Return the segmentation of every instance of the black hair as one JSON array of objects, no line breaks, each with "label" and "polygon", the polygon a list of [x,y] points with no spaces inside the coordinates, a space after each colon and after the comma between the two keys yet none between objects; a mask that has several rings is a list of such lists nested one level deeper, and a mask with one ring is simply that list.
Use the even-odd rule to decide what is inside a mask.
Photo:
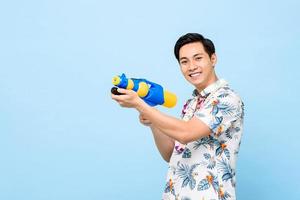
[{"label": "black hair", "polygon": [[202,43],[203,46],[205,51],[209,56],[210,58],[215,52],[215,48],[213,43],[211,40],[204,37],[201,34],[197,33],[187,33],[179,38],[176,43],[174,49],[174,53],[177,60],[179,61],[179,51],[181,47],[187,44],[191,43],[198,42]]}]

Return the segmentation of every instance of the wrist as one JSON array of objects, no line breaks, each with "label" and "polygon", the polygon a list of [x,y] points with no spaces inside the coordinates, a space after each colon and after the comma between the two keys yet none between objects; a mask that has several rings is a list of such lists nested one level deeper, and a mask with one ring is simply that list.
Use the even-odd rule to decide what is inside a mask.
[{"label": "wrist", "polygon": [[138,100],[138,102],[135,108],[136,108],[139,113],[144,113],[145,109],[147,105],[141,98],[139,102]]}]

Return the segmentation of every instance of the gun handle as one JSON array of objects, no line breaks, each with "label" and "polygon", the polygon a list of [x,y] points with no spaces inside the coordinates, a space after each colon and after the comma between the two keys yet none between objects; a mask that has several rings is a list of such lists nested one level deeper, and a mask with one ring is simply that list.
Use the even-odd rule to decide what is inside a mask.
[{"label": "gun handle", "polygon": [[115,95],[123,95],[123,94],[118,92],[117,89],[119,88],[115,87],[112,87],[111,89],[111,93]]}]

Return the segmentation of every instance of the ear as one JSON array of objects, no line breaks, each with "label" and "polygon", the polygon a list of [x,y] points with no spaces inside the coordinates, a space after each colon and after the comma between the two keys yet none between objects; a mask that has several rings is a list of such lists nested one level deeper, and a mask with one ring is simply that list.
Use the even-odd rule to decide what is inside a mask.
[{"label": "ear", "polygon": [[217,55],[215,53],[211,55],[211,61],[213,66],[215,66],[217,62]]}]

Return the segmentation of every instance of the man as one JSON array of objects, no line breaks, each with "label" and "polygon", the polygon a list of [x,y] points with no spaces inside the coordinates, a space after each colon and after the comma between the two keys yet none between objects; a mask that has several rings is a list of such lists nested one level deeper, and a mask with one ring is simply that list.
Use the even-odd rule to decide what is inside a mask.
[{"label": "man", "polygon": [[215,67],[217,59],[213,42],[196,33],[189,33],[179,38],[174,49],[175,56],[179,63],[184,78],[195,87],[192,96],[183,107],[181,120],[164,114],[154,108],[146,104],[134,91],[119,88],[118,91],[124,95],[112,95],[112,99],[116,100],[122,107],[134,108],[139,111],[141,123],[150,127],[152,131],[156,145],[164,160],[169,163],[169,167],[166,184],[164,190],[163,199],[198,200],[202,199],[209,200],[216,199],[229,200],[236,199],[235,192],[235,169],[237,156],[240,144],[243,126],[243,103],[237,94],[231,89],[226,81],[218,78],[215,72]]}]

